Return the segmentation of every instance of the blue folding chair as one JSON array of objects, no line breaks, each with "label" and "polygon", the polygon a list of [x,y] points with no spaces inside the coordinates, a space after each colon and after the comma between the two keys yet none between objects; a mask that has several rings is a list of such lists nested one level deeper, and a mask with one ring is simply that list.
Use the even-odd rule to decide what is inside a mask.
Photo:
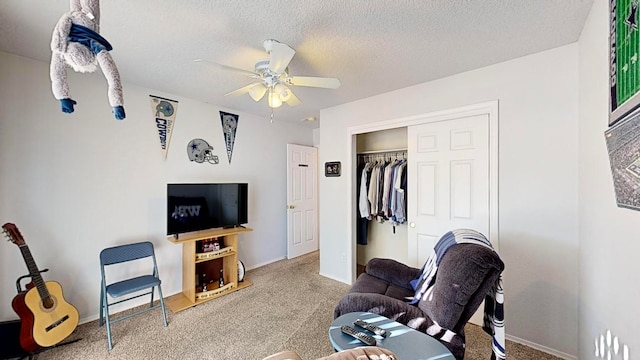
[{"label": "blue folding chair", "polygon": [[[109,350],[113,349],[111,329],[111,324],[146,312],[159,307],[162,309],[162,314],[165,328],[168,325],[167,320],[164,302],[161,287],[161,281],[159,277],[153,245],[151,242],[142,242],[106,248],[100,252],[100,261],[102,278],[101,285],[100,313],[99,323],[101,327],[106,322],[108,345]],[[151,275],[143,275],[111,283],[106,282],[105,268],[109,266],[140,259],[148,258],[152,259],[153,267]],[[123,315],[117,318],[111,319],[109,312],[109,307],[114,305],[146,295],[150,295],[151,299],[149,307],[127,315]],[[154,289],[157,287],[159,299],[159,304],[154,306]],[[126,298],[109,303],[108,296],[112,297],[115,300],[126,295]],[[143,294],[131,295],[144,290],[149,290]]]}]

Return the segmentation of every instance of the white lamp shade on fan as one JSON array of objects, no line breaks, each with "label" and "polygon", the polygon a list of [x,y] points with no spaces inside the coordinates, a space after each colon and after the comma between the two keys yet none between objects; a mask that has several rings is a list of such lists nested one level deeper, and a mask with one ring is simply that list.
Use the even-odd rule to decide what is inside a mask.
[{"label": "white lamp shade on fan", "polygon": [[290,100],[292,96],[292,91],[282,84],[278,84],[275,88],[275,91],[279,98],[282,102],[286,102]]},{"label": "white lamp shade on fan", "polygon": [[281,106],[282,104],[282,100],[281,100],[276,92],[272,90],[270,90],[268,96],[268,101],[269,107],[273,108],[277,108]]},{"label": "white lamp shade on fan", "polygon": [[256,85],[252,87],[249,91],[249,95],[251,96],[253,100],[257,102],[260,101],[265,94],[267,90],[267,88],[264,84],[260,83],[257,83]]}]

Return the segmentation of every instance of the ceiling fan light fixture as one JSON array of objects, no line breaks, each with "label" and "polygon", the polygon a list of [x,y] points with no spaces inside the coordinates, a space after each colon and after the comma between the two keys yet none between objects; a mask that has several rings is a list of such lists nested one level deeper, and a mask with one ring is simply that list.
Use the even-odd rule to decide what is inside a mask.
[{"label": "ceiling fan light fixture", "polygon": [[[286,102],[289,107],[299,106],[301,102],[290,87],[297,86],[334,89],[340,87],[340,81],[336,78],[331,78],[307,76],[290,76],[289,71],[289,65],[296,51],[288,45],[273,39],[266,39],[263,44],[269,58],[258,60],[255,64],[253,72],[225,65],[214,63],[222,69],[241,73],[257,80],[255,82],[225,94],[225,96],[232,96],[243,95],[248,93],[255,102],[260,102],[268,91],[267,100],[268,106],[272,109],[280,107]],[[204,62],[198,59],[194,62]]]},{"label": "ceiling fan light fixture", "polygon": [[282,84],[278,84],[275,88],[275,92],[277,93],[279,98],[282,102],[286,102],[290,100],[292,96],[292,94],[291,90]]},{"label": "ceiling fan light fixture", "polygon": [[256,85],[252,87],[249,91],[249,94],[253,100],[257,102],[260,101],[265,94],[267,90],[266,86],[265,85],[261,83],[257,83]]},{"label": "ceiling fan light fixture", "polygon": [[268,96],[268,104],[270,108],[277,108],[281,106],[282,105],[282,101],[276,93],[275,91],[271,90],[270,89]]}]

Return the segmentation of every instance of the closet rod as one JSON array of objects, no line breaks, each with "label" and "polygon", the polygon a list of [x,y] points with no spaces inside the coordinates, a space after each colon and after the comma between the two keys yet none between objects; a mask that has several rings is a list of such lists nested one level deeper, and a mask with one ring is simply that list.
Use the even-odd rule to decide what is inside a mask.
[{"label": "closet rod", "polygon": [[406,147],[405,149],[393,149],[383,150],[365,151],[357,153],[357,155],[362,155],[379,154],[388,153],[403,152],[407,152],[407,151]]},{"label": "closet rod", "polygon": [[406,159],[407,157],[407,149],[400,149],[398,150],[371,151],[357,154],[358,163],[374,161],[379,161],[383,160],[387,158],[390,160],[395,157],[395,159],[401,158]]}]

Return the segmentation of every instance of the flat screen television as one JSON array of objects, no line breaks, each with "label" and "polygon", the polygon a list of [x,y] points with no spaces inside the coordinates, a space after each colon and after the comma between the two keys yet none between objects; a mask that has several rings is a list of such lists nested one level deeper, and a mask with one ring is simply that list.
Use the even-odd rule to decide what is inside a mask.
[{"label": "flat screen television", "polygon": [[229,228],[242,226],[248,222],[248,183],[169,183],[167,187],[167,235],[174,235],[182,233],[213,228]]}]

